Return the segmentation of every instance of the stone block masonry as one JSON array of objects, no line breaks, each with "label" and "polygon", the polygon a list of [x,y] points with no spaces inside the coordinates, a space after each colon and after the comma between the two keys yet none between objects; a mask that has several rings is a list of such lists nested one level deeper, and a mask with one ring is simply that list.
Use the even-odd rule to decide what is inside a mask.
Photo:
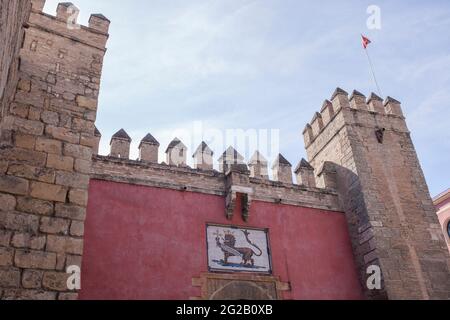
[{"label": "stone block masonry", "polygon": [[[85,222],[90,180],[101,180],[152,187],[156,193],[164,189],[202,197],[208,194],[223,197],[225,210],[221,218],[229,222],[241,215],[243,223],[253,223],[259,214],[250,208],[315,208],[311,220],[326,211],[342,218],[345,211],[355,258],[366,299],[449,299],[450,289],[449,265],[450,261],[445,242],[434,234],[438,223],[427,185],[404,118],[400,102],[388,97],[385,102],[374,93],[368,98],[356,91],[350,96],[339,87],[303,131],[309,162],[303,159],[296,168],[297,184],[293,184],[292,165],[281,155],[274,161],[274,182],[268,179],[267,161],[257,151],[247,167],[242,156],[231,147],[219,158],[219,171],[213,170],[213,151],[203,142],[194,154],[195,170],[186,165],[187,149],[180,140],[174,139],[166,151],[166,163],[158,164],[159,143],[149,134],[140,143],[140,160],[128,160],[131,138],[121,129],[111,140],[110,157],[97,156],[101,134],[95,127],[102,66],[110,21],[101,14],[90,15],[89,26],[73,26],[73,21],[69,23],[69,10],[77,9],[70,3],[59,3],[55,17],[42,12],[46,0],[0,0],[1,23],[0,34],[0,220],[0,299],[77,299],[78,292],[67,289],[67,266],[80,266],[84,250]],[[366,284],[367,266],[379,265],[382,272],[382,290],[369,290]]]},{"label": "stone block masonry", "polygon": [[[227,194],[226,185],[226,174],[213,170],[192,169],[187,167],[180,167],[111,157],[95,156],[93,160],[91,178],[93,179],[153,187],[183,191],[223,196]],[[257,178],[250,178],[248,171],[246,187],[255,191],[251,199],[266,202],[341,212],[337,195],[334,191],[299,185]]]},{"label": "stone block masonry", "polygon": [[[68,290],[66,268],[71,265],[81,266],[83,247],[84,222],[88,195],[89,170],[96,139],[94,132],[102,65],[108,34],[109,21],[101,15],[96,14],[91,16],[88,27],[68,28],[68,10],[70,3],[59,4],[56,17],[42,13],[45,0],[21,1],[1,0],[2,24],[6,22],[7,29],[1,28],[0,39],[8,45],[0,51],[1,73],[2,114],[0,120],[1,145],[0,158],[0,299],[77,299],[77,292]],[[5,14],[13,21],[3,19]],[[4,84],[12,85],[12,91]],[[5,70],[9,64],[9,73]]]},{"label": "stone block masonry", "polygon": [[[342,206],[346,213],[355,257],[360,273],[361,282],[366,291],[366,297],[374,299],[450,299],[449,256],[442,238],[434,237],[430,230],[438,223],[436,215],[424,176],[400,106],[400,102],[389,97],[384,101],[373,93],[368,100],[361,93],[354,91],[350,98],[344,90],[338,88],[330,100],[325,102],[321,117],[316,116],[313,121],[324,120],[318,125],[314,123],[308,124],[304,132],[305,143],[310,163],[317,170],[316,174],[320,176],[319,182],[321,187],[332,185],[337,189]],[[381,290],[369,290],[366,285],[367,267],[373,265],[381,266],[383,286]]]},{"label": "stone block masonry", "polygon": [[25,31],[23,26],[28,19],[31,7],[31,1],[13,0],[1,0],[0,3],[0,86],[0,119],[3,117],[6,107],[15,91],[18,78],[18,74],[19,52]]}]

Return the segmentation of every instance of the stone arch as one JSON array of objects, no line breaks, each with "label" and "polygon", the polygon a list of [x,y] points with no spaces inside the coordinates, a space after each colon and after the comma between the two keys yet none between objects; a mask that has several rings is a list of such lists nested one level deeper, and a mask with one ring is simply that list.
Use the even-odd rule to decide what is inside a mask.
[{"label": "stone arch", "polygon": [[267,300],[276,300],[268,292],[256,284],[248,281],[231,281],[211,294],[209,300]]}]

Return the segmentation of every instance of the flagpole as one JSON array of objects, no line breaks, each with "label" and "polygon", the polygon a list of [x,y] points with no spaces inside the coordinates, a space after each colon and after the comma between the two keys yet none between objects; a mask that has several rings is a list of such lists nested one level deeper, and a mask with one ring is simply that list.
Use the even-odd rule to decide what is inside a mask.
[{"label": "flagpole", "polygon": [[378,91],[378,94],[381,96],[379,97],[383,97],[381,90],[379,85],[374,71],[374,67],[367,48],[364,48],[366,55],[367,56],[371,71],[372,76]]}]

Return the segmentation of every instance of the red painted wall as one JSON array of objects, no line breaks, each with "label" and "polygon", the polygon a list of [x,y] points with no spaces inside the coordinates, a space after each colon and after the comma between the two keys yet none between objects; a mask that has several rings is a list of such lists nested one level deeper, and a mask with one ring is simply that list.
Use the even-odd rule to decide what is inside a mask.
[{"label": "red painted wall", "polygon": [[[200,289],[192,286],[192,278],[207,270],[206,236],[205,223],[245,225],[237,212],[232,222],[225,219],[225,201],[223,197],[93,180],[90,185],[88,210],[85,232],[85,245],[83,258],[81,299],[187,299],[200,295]],[[361,299],[362,295],[353,259],[345,218],[342,213],[253,201],[249,226],[269,229],[274,275],[280,277],[282,281],[291,283],[292,291],[284,294],[284,299]]]}]

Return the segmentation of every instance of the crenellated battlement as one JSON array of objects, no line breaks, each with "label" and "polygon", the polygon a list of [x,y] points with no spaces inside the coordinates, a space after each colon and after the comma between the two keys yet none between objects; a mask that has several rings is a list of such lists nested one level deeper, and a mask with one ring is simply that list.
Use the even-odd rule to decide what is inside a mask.
[{"label": "crenellated battlement", "polygon": [[[382,269],[383,289],[378,291],[364,289],[366,297],[376,299],[392,298],[425,299],[432,297],[446,297],[448,291],[427,287],[427,283],[433,282],[424,270],[428,265],[435,269],[437,264],[445,265],[446,258],[442,255],[436,260],[430,259],[427,250],[439,250],[440,243],[432,238],[431,232],[436,216],[429,193],[399,101],[391,97],[383,99],[373,92],[367,97],[356,89],[350,95],[341,88],[337,88],[329,100],[325,101],[321,109],[306,126],[303,133],[310,167],[304,163],[295,170],[302,182],[314,175],[318,187],[336,191],[348,222],[355,258],[359,271],[361,283],[365,284],[367,280],[367,268],[376,264]],[[399,278],[391,270],[410,275],[407,279]],[[401,250],[401,260],[394,254],[395,250]],[[409,287],[412,280],[416,286]],[[447,273],[443,266],[440,272]]]},{"label": "crenellated battlement", "polygon": [[[171,166],[165,163],[157,163],[106,156],[94,155],[91,170],[91,179],[138,185],[150,187],[169,189],[185,192],[194,192],[220,196],[227,196],[227,182],[228,173],[215,170],[194,169],[187,166]],[[301,184],[286,183],[253,177],[247,177],[246,186],[252,191],[251,200],[273,203],[322,209],[338,212],[342,211],[335,191],[331,189],[321,189]]]},{"label": "crenellated battlement", "polygon": [[[187,165],[187,155],[190,152],[183,142],[175,137],[169,144],[164,152],[166,161],[159,164],[158,161],[160,144],[151,134],[147,134],[141,141],[139,145],[139,158],[135,161],[129,159],[130,151],[130,147],[132,140],[125,130],[121,129],[112,136],[110,144],[111,149],[108,156],[111,159],[121,159],[127,161],[127,163],[155,164],[165,166],[168,168],[179,168],[192,170],[196,172],[205,172],[214,171],[214,164],[213,155],[216,153],[203,141],[193,153],[193,169]],[[247,163],[241,154],[231,146],[226,151],[222,152],[216,162],[219,169],[217,172],[224,173],[233,166],[241,166],[244,171],[249,171],[249,177],[264,180],[269,180],[268,173],[269,163],[259,151],[255,151],[254,155]],[[271,167],[273,174],[273,181],[289,185],[293,184],[293,174],[292,165],[287,161],[283,155],[279,154],[273,162]],[[317,184],[313,173],[314,169],[305,159],[301,159],[295,173],[297,177],[297,184],[306,187],[315,188]],[[100,132],[96,129],[95,138],[94,154],[97,155],[101,136]]]},{"label": "crenellated battlement", "polygon": [[110,22],[106,17],[101,14],[91,14],[88,26],[79,25],[77,21],[79,12],[79,10],[72,2],[67,2],[59,3],[56,9],[56,15],[54,16],[44,13],[43,9],[45,5],[45,0],[32,0],[32,10],[29,21],[29,25],[51,33],[77,41],[102,50],[106,50],[105,47],[109,36],[108,34]]},{"label": "crenellated battlement", "polygon": [[350,95],[341,88],[337,88],[329,100],[325,100],[320,112],[316,112],[311,122],[307,124],[303,132],[305,144],[310,156],[310,160],[314,159],[314,154],[320,151],[332,137],[342,129],[345,124],[350,125],[365,126],[403,132],[409,132],[402,112],[401,103],[392,97],[388,97],[384,100],[372,92],[368,98],[363,94],[356,90]]}]

